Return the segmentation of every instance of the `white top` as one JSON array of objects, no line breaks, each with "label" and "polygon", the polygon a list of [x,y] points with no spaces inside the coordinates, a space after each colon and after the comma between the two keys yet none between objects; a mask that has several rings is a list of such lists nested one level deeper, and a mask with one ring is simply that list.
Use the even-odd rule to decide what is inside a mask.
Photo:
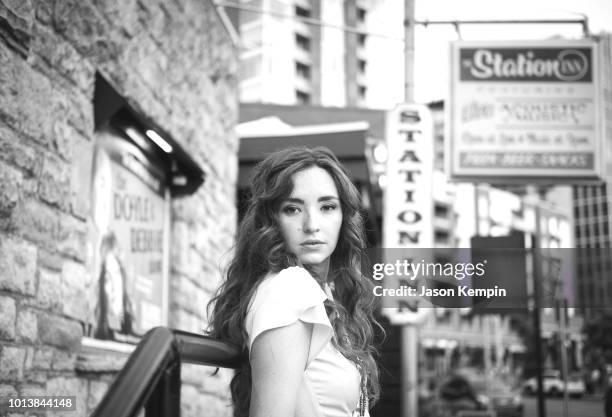
[{"label": "white top", "polygon": [[311,417],[314,408],[316,417],[350,417],[358,409],[359,397],[360,374],[355,364],[344,357],[331,343],[333,329],[327,316],[323,303],[327,296],[312,276],[302,267],[289,267],[275,274],[269,274],[259,285],[250,303],[246,318],[245,325],[249,337],[248,341],[249,353],[256,337],[267,330],[289,325],[299,320],[313,325],[312,335],[304,378],[296,407],[295,417]]}]

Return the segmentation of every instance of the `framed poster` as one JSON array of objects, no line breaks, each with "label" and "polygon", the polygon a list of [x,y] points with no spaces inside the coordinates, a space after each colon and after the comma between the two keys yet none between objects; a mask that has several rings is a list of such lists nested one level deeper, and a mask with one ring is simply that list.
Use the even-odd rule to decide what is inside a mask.
[{"label": "framed poster", "polygon": [[108,128],[98,132],[94,163],[92,186],[92,226],[90,243],[93,249],[91,267],[94,283],[90,297],[94,301],[90,320],[93,324],[90,335],[97,339],[134,342],[150,328],[167,324],[169,197],[168,183],[164,169],[149,158],[134,144],[126,140],[114,129]]}]

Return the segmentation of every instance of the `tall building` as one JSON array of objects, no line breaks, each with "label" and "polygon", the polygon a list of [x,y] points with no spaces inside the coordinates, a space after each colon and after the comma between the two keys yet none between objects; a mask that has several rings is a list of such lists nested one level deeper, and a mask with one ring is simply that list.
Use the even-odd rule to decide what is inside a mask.
[{"label": "tall building", "polygon": [[578,304],[586,319],[598,314],[603,306],[609,305],[612,300],[612,280],[610,276],[612,269],[612,262],[610,258],[611,238],[610,231],[611,213],[609,209],[612,199],[608,191],[609,187],[607,183],[601,185],[585,186],[575,186],[573,192],[576,245],[578,249],[577,266],[578,281],[577,286]]},{"label": "tall building", "polygon": [[234,18],[239,29],[242,45],[240,68],[240,98],[242,102],[256,102],[282,104],[311,104],[339,107],[391,108],[403,99],[403,2],[394,0],[243,0],[235,8]]},{"label": "tall building", "polygon": [[600,33],[598,37],[602,72],[602,95],[604,103],[603,127],[604,151],[607,176],[606,181],[599,185],[577,186],[573,187],[573,211],[575,222],[576,248],[578,248],[577,271],[578,280],[577,285],[578,306],[587,319],[597,317],[606,306],[612,305],[612,263],[610,252],[612,238],[610,233],[611,215],[609,208],[612,203],[611,189],[612,180],[612,33]]}]

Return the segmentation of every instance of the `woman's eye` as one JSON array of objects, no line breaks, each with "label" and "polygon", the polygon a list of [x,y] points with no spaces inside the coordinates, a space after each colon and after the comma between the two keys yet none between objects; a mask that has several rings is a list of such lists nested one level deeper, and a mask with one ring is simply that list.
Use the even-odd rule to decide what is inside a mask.
[{"label": "woman's eye", "polygon": [[285,206],[281,211],[285,214],[292,215],[290,214],[295,214],[299,212],[299,208],[295,206]]},{"label": "woman's eye", "polygon": [[322,206],[322,211],[332,211],[336,209],[337,209],[337,205],[331,204],[327,205]]}]

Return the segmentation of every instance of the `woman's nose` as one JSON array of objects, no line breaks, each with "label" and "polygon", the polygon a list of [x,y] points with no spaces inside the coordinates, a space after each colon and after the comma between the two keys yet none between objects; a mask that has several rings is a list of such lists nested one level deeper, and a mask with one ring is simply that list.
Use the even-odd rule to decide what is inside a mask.
[{"label": "woman's nose", "polygon": [[317,214],[312,212],[307,212],[305,213],[304,220],[303,229],[305,233],[311,233],[316,232],[320,230],[319,219]]}]

